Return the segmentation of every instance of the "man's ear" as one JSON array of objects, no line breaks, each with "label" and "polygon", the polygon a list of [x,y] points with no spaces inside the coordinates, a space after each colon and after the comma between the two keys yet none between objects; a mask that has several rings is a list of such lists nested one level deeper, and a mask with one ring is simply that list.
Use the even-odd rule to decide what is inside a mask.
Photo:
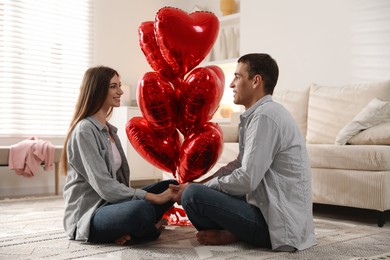
[{"label": "man's ear", "polygon": [[253,84],[259,86],[261,84],[262,80],[263,80],[261,75],[260,74],[256,74],[253,78]]}]

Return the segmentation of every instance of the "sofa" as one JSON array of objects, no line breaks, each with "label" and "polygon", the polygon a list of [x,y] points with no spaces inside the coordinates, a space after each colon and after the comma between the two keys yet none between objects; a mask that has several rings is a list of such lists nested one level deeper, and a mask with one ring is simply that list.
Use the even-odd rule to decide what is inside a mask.
[{"label": "sofa", "polygon": [[[390,209],[390,80],[375,83],[353,84],[338,86],[328,86],[313,84],[303,89],[285,89],[276,87],[273,96],[274,101],[283,104],[291,113],[298,124],[306,142],[312,169],[312,189],[313,203],[352,207],[378,211],[378,226],[382,227],[385,222],[385,211]],[[229,124],[220,124],[224,135],[224,149],[218,161],[211,171],[211,173],[226,163],[236,158],[238,151],[238,135],[237,130],[238,116],[234,116]]]}]

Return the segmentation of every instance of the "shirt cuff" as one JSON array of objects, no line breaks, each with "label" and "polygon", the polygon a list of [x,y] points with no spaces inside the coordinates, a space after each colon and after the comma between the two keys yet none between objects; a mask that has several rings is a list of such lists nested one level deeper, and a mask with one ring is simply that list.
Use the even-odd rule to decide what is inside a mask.
[{"label": "shirt cuff", "polygon": [[144,199],[147,193],[147,191],[140,189],[135,189],[134,198],[135,199]]}]

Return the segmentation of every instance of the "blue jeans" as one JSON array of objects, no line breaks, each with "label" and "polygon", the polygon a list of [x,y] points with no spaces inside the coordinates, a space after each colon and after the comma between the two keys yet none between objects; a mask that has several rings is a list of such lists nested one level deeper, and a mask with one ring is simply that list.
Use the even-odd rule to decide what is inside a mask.
[{"label": "blue jeans", "polygon": [[245,197],[235,197],[207,187],[201,184],[190,184],[184,191],[182,195],[182,205],[186,212],[189,219],[197,230],[226,230],[235,235],[240,240],[255,246],[267,248],[271,248],[268,226],[260,210],[256,207],[247,203]]},{"label": "blue jeans", "polygon": [[[95,213],[90,224],[91,224],[88,242],[107,243],[112,242],[124,235],[131,235],[131,242],[139,242],[146,241],[158,238],[161,232],[154,225],[161,219],[165,212],[173,206],[174,202],[170,201],[161,205],[152,204],[145,200],[132,200],[113,204],[108,204],[98,209]],[[166,180],[149,185],[142,188],[144,190],[151,193],[158,194],[169,188],[169,184],[177,184],[176,180]]]}]

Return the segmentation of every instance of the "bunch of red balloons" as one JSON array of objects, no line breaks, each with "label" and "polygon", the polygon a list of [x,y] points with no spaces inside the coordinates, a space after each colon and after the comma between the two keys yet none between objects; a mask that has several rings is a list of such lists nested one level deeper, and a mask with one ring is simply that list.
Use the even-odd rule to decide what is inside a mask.
[{"label": "bunch of red balloons", "polygon": [[140,46],[148,62],[154,71],[145,73],[138,82],[137,95],[138,104],[142,113],[142,117],[133,117],[127,122],[126,129],[127,137],[135,149],[143,158],[164,171],[171,172],[178,181],[182,183],[194,180],[205,174],[214,166],[222,151],[223,143],[222,131],[217,123],[209,122],[217,110],[224,91],[224,73],[218,66],[197,67],[210,51],[218,35],[219,25],[218,19],[213,13],[198,11],[189,14],[177,8],[165,7],[158,11],[154,21],[143,22],[139,27],[138,33]]}]

